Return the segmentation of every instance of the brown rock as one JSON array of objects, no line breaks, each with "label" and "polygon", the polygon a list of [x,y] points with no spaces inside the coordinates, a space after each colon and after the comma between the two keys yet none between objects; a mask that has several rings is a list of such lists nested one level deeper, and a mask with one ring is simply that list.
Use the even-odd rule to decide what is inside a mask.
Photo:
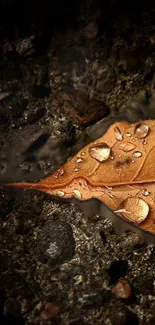
[{"label": "brown rock", "polygon": [[131,298],[132,294],[132,289],[128,281],[124,279],[120,279],[122,280],[118,281],[116,285],[112,288],[112,292],[114,293],[117,298],[122,299],[127,299]]},{"label": "brown rock", "polygon": [[60,309],[58,305],[51,303],[53,302],[48,302],[45,307],[45,311],[44,312],[46,319],[54,319],[58,317]]},{"label": "brown rock", "polygon": [[61,102],[63,107],[65,111],[71,115],[80,125],[87,126],[96,122],[105,117],[109,115],[110,111],[110,109],[105,103],[93,98],[90,100],[88,95],[85,93],[81,91],[77,91],[71,88],[67,87],[65,87],[64,91],[56,95],[54,99],[55,101],[56,97],[59,103]]}]

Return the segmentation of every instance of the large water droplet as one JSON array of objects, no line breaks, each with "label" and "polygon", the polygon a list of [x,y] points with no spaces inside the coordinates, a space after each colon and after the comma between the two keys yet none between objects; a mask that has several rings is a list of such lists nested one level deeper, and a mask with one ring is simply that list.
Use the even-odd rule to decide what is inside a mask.
[{"label": "large water droplet", "polygon": [[125,199],[121,204],[121,205],[119,209],[114,212],[118,213],[122,213],[124,217],[125,217],[132,222],[139,224],[143,222],[147,217],[149,213],[149,206],[143,199],[136,197],[132,197]]},{"label": "large water droplet", "polygon": [[149,126],[144,123],[138,123],[135,128],[135,129],[134,133],[136,137],[140,139],[145,138],[148,134],[149,130]]},{"label": "large water droplet", "polygon": [[97,145],[95,145],[89,148],[89,152],[90,156],[100,162],[102,162],[108,159],[110,155],[111,150],[109,146],[105,143],[100,143]]},{"label": "large water droplet", "polygon": [[133,152],[133,157],[136,158],[140,158],[142,155],[142,153],[138,151],[134,151],[136,152]]},{"label": "large water droplet", "polygon": [[74,189],[73,192],[74,197],[77,197],[75,198],[81,199],[82,198],[82,194],[81,193],[78,189]]},{"label": "large water droplet", "polygon": [[133,150],[133,148],[134,150],[136,146],[132,143],[128,143],[124,144],[120,144],[119,148],[125,152],[128,152]]},{"label": "large water droplet", "polygon": [[122,141],[123,138],[120,128],[116,126],[114,129],[115,135],[116,140],[121,141]]}]

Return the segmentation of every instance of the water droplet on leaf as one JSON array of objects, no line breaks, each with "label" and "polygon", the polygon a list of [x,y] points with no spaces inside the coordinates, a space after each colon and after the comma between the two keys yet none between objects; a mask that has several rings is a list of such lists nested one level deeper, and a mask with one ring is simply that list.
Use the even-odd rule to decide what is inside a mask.
[{"label": "water droplet on leaf", "polygon": [[106,143],[101,143],[97,145],[95,145],[89,148],[89,152],[90,156],[100,162],[102,162],[108,159],[110,156],[111,149],[110,148]]},{"label": "water droplet on leaf", "polygon": [[131,137],[131,133],[130,132],[126,132],[125,134],[127,137]]},{"label": "water droplet on leaf", "polygon": [[143,199],[136,197],[132,197],[125,199],[121,204],[120,209],[119,209],[114,212],[118,213],[122,213],[124,217],[125,217],[132,222],[136,223],[137,224],[141,224],[147,217],[149,213],[149,206]]},{"label": "water droplet on leaf", "polygon": [[75,198],[81,199],[82,198],[82,194],[81,193],[78,189],[74,189],[73,192],[74,197],[77,197]]},{"label": "water droplet on leaf", "polygon": [[144,123],[138,123],[135,128],[135,129],[134,133],[136,137],[140,139],[145,138],[148,134],[149,130],[149,126]]},{"label": "water droplet on leaf", "polygon": [[55,195],[60,196],[58,197],[63,197],[65,194],[66,193],[60,190],[57,191],[52,193]]},{"label": "water droplet on leaf", "polygon": [[78,157],[80,158],[77,158],[76,163],[78,163],[82,162],[82,158]]},{"label": "water droplet on leaf", "polygon": [[123,138],[120,128],[116,126],[114,129],[115,135],[116,140],[121,141],[122,141]]},{"label": "water droplet on leaf", "polygon": [[142,143],[145,145],[149,142],[148,141],[147,139],[143,139]]},{"label": "water droplet on leaf", "polygon": [[58,169],[58,175],[61,176],[65,173],[65,172],[63,168],[59,168],[61,169]]},{"label": "water droplet on leaf", "polygon": [[143,189],[145,190],[142,190],[142,195],[147,196],[151,195],[150,194],[150,193],[147,189]]},{"label": "water droplet on leaf", "polygon": [[134,144],[130,143],[125,143],[127,144],[120,144],[119,148],[125,152],[128,152],[133,150],[133,148],[134,150],[136,146]]},{"label": "water droplet on leaf", "polygon": [[136,151],[133,153],[133,157],[138,158],[140,158],[142,155],[142,153],[138,151]]}]

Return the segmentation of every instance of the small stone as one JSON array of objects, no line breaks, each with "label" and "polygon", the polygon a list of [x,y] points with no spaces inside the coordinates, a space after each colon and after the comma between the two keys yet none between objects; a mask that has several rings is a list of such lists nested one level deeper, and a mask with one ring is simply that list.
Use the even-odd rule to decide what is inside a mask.
[{"label": "small stone", "polygon": [[114,293],[117,298],[123,299],[127,299],[131,298],[132,294],[132,290],[130,285],[128,281],[124,279],[123,279],[119,281],[118,281],[116,285],[112,288],[112,292]]},{"label": "small stone", "polygon": [[59,222],[51,220],[49,220],[42,229],[40,234],[38,238],[37,251],[38,259],[43,263],[49,263],[52,265],[58,265],[69,259],[73,257],[75,250],[75,241],[73,236],[73,232],[71,227],[68,223],[64,222]]},{"label": "small stone", "polygon": [[89,39],[93,39],[97,36],[98,32],[98,27],[96,21],[92,21],[88,23],[84,29],[84,35]]},{"label": "small stone", "polygon": [[32,54],[33,54],[34,50],[33,42],[35,38],[35,36],[33,35],[28,38],[22,39],[21,39],[17,41],[16,42],[16,51],[22,56],[26,56]]}]

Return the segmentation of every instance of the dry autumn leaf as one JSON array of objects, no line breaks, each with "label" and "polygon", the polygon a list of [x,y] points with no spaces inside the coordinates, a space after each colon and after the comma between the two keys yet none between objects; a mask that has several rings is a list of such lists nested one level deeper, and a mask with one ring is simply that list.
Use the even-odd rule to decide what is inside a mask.
[{"label": "dry autumn leaf", "polygon": [[89,144],[77,153],[74,157],[70,159],[59,169],[51,175],[37,183],[10,183],[5,185],[10,186],[36,189],[55,196],[66,198],[70,198],[74,197],[81,201],[96,198],[106,205],[124,220],[137,227],[155,235],[155,166],[154,162],[155,150],[155,120],[147,120],[139,123],[131,124],[124,122],[120,122],[113,124],[103,136]]}]

